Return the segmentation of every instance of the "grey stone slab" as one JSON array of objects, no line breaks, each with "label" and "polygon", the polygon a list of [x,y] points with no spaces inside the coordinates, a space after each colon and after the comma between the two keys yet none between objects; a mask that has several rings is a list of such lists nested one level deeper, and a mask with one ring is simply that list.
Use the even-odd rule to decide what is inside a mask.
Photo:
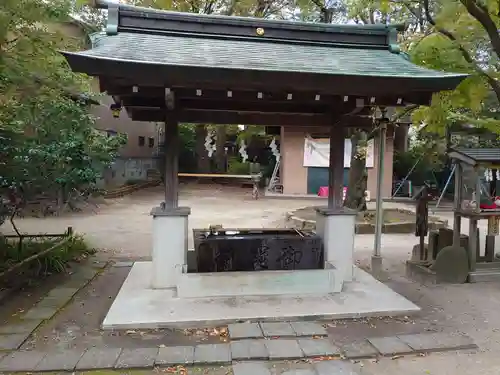
[{"label": "grey stone slab", "polygon": [[230,343],[231,352],[231,356],[233,360],[250,360],[268,359],[269,355],[267,349],[265,345],[265,340],[259,339],[247,339],[245,340],[238,340]]},{"label": "grey stone slab", "polygon": [[344,361],[336,360],[330,361],[321,361],[314,364],[314,367],[318,375],[359,375],[352,364],[348,362]]},{"label": "grey stone slab", "polygon": [[299,345],[303,352],[306,357],[325,356],[332,356],[341,354],[339,348],[334,345],[329,340],[324,338],[318,339],[307,338],[303,338],[298,340]]},{"label": "grey stone slab", "polygon": [[59,308],[53,307],[40,307],[36,306],[32,308],[27,312],[27,313],[22,316],[22,319],[31,320],[29,319],[40,320],[45,320],[49,319],[56,314],[59,310]]},{"label": "grey stone slab", "polygon": [[264,336],[269,337],[289,337],[291,336],[295,338],[296,334],[290,323],[286,322],[261,322],[260,325],[264,334]]},{"label": "grey stone slab", "polygon": [[291,322],[290,324],[292,328],[295,332],[297,336],[325,336],[328,334],[326,329],[320,324],[316,322],[300,321],[298,322]]},{"label": "grey stone slab", "polygon": [[68,288],[68,289],[72,289],[74,288],[78,290],[83,289],[89,282],[89,280],[85,278],[81,277],[75,277],[68,280],[68,281],[64,283],[64,286]]},{"label": "grey stone slab", "polygon": [[237,363],[232,366],[233,371],[233,375],[271,375],[269,368],[263,363],[252,363],[246,362],[248,363]]},{"label": "grey stone slab", "polygon": [[39,362],[43,359],[46,353],[35,351],[17,351],[4,356],[0,362],[0,371],[5,372],[30,372],[34,371]]},{"label": "grey stone slab", "polygon": [[416,352],[444,351],[449,350],[472,349],[477,347],[471,338],[465,335],[457,334],[433,333],[420,333],[422,334],[399,335],[399,338]]},{"label": "grey stone slab", "polygon": [[[292,369],[284,372],[280,375],[317,375],[315,370],[312,368],[308,368],[306,369]],[[337,375],[335,374],[330,374],[333,375]]]},{"label": "grey stone slab", "polygon": [[25,333],[30,333],[34,331],[43,321],[44,320],[27,320],[25,321],[21,321],[17,323],[14,323],[3,326],[0,326],[0,335],[4,334]]},{"label": "grey stone slab", "polygon": [[252,338],[263,338],[263,333],[259,324],[260,323],[236,323],[234,324],[229,324],[228,327],[229,336],[231,339]]},{"label": "grey stone slab", "polygon": [[269,357],[270,360],[291,359],[302,358],[304,355],[297,341],[298,340],[283,340],[278,339],[274,340],[265,340],[265,344],[268,351]]},{"label": "grey stone slab", "polygon": [[98,271],[94,268],[90,267],[81,267],[79,270],[71,275],[70,278],[74,280],[84,280],[89,281],[94,278]]},{"label": "grey stone slab", "polygon": [[115,368],[149,368],[154,366],[155,361],[158,354],[158,348],[139,348],[137,349],[123,349],[115,365]]},{"label": "grey stone slab", "polygon": [[378,352],[368,341],[364,340],[355,342],[345,345],[341,348],[341,352],[345,355],[344,356],[350,359],[367,358],[378,356]]},{"label": "grey stone slab", "polygon": [[17,350],[24,342],[30,336],[30,332],[24,332],[26,333],[10,334],[0,335],[0,350]]},{"label": "grey stone slab", "polygon": [[64,350],[66,351],[52,352],[48,352],[38,364],[35,369],[35,371],[70,371],[74,370],[76,365],[81,358],[84,353],[83,350]]},{"label": "grey stone slab", "polygon": [[77,293],[79,289],[77,288],[65,287],[59,287],[52,289],[47,295],[47,297],[58,298],[67,298],[68,300],[72,298],[74,294],[76,294]]},{"label": "grey stone slab", "polygon": [[132,267],[134,263],[133,261],[118,261],[113,264],[113,267],[119,268],[128,267]]},{"label": "grey stone slab", "polygon": [[174,346],[172,347],[168,347],[160,348],[158,355],[155,361],[155,365],[174,365],[193,364],[194,360],[194,346]]},{"label": "grey stone slab", "polygon": [[122,349],[120,348],[97,348],[93,347],[86,351],[76,365],[75,370],[84,370],[103,369],[114,368],[118,358],[121,353]]},{"label": "grey stone slab", "polygon": [[396,336],[386,337],[369,338],[367,339],[370,343],[378,352],[384,356],[391,356],[399,354],[408,354],[413,352],[413,349],[401,340]]},{"label": "grey stone slab", "polygon": [[36,304],[37,309],[38,308],[53,308],[59,310],[69,302],[70,298],[62,297],[45,297]]},{"label": "grey stone slab", "polygon": [[194,364],[227,364],[231,362],[231,355],[230,348],[229,344],[205,344],[201,345],[196,345],[194,353]]}]

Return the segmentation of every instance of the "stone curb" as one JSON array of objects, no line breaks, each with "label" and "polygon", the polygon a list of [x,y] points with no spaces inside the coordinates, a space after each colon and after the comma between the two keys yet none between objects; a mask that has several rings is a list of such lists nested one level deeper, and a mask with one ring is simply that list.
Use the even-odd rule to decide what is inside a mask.
[{"label": "stone curb", "polygon": [[[415,222],[411,221],[403,221],[405,222],[391,223],[384,224],[382,228],[382,233],[389,234],[402,234],[413,233],[415,230]],[[293,214],[293,212],[287,212],[286,216],[286,221],[299,230],[310,230],[314,231],[316,228],[316,221],[314,220],[304,219]],[[429,231],[448,227],[448,221],[437,218],[439,217],[429,216]],[[356,234],[375,234],[375,225],[368,223],[356,223]],[[405,209],[392,209],[401,212],[411,213],[414,214],[413,211]]]},{"label": "stone curb", "polygon": [[60,371],[137,368],[149,368],[166,366],[219,365],[234,364],[241,360],[250,361],[302,359],[316,359],[320,357],[331,359],[346,359],[350,360],[434,352],[452,351],[478,348],[468,336],[436,333],[419,334],[372,338],[346,345],[340,348],[336,347],[329,339],[322,338],[276,339],[247,339],[230,343],[212,344],[201,344],[194,346],[182,346],[127,349],[123,348],[95,347],[84,350],[69,350],[45,353],[34,351],[18,351],[5,355],[0,361],[0,371],[24,371],[28,372],[45,371]]},{"label": "stone curb", "polygon": [[100,261],[96,258],[89,258],[88,264],[78,266],[75,271],[69,276],[69,280],[48,292],[44,297],[22,315],[19,320],[0,327],[0,357],[6,352],[8,352],[19,349],[37,328],[45,322],[51,319],[72,300],[75,294],[88,285],[96,276],[100,271],[106,267],[108,261]]}]

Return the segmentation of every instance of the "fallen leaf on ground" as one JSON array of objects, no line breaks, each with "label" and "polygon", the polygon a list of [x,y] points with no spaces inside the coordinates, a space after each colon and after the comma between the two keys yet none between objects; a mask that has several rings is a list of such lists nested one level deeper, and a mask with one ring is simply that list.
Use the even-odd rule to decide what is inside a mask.
[{"label": "fallen leaf on ground", "polygon": [[392,356],[391,359],[394,360],[404,357],[401,355],[394,355],[396,356]]}]

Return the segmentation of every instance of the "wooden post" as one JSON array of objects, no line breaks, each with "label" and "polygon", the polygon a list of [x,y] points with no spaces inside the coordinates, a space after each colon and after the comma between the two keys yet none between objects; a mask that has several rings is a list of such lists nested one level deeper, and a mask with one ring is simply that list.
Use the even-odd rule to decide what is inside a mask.
[{"label": "wooden post", "polygon": [[176,115],[173,111],[168,111],[166,116],[165,127],[164,149],[165,155],[165,171],[164,175],[165,193],[165,209],[174,209],[178,207],[178,148],[179,142],[178,121]]},{"label": "wooden post", "polygon": [[337,210],[342,208],[343,204],[343,192],[344,170],[344,127],[337,127],[332,125],[330,129],[330,144],[329,167],[328,202],[328,208]]},{"label": "wooden post", "polygon": [[476,271],[476,264],[478,247],[478,220],[474,217],[470,217],[469,220],[469,258],[469,271]]},{"label": "wooden post", "polygon": [[461,215],[459,212],[461,211],[462,195],[462,165],[458,162],[456,162],[455,166],[455,174],[454,211],[453,238],[453,246],[460,246],[461,222]]},{"label": "wooden post", "polygon": [[[373,257],[380,258],[381,254],[381,240],[383,225],[383,198],[382,194],[384,170],[385,151],[387,132],[387,124],[383,122],[379,125],[380,129],[379,135],[377,172],[376,197],[376,213],[375,236]],[[374,269],[373,264],[373,259],[372,262],[372,269]]]}]

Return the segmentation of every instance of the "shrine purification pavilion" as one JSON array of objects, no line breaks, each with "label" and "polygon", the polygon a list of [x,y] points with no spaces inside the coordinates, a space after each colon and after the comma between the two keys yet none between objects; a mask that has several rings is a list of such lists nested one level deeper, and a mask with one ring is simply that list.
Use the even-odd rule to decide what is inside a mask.
[{"label": "shrine purification pavilion", "polygon": [[[152,210],[153,226],[152,262],[136,262],[103,323],[104,328],[155,327],[204,322],[211,323],[234,319],[286,318],[292,316],[351,316],[415,311],[417,307],[355,267],[353,261],[355,213],[343,208],[343,177],[344,139],[349,126],[373,128],[372,109],[411,105],[428,105],[434,92],[453,90],[467,76],[430,70],[413,64],[397,46],[398,25],[337,25],[170,12],[96,0],[94,6],[108,10],[106,31],[92,35],[92,48],[83,52],[62,52],[73,71],[99,78],[101,90],[114,98],[114,109],[123,108],[133,120],[165,122],[165,201]],[[317,235],[322,243],[321,265],[316,269],[272,270],[200,273],[188,271],[188,218],[191,208],[178,205],[178,167],[179,123],[194,123],[324,127],[330,134],[329,194],[328,205],[317,210]],[[387,123],[386,119],[378,122],[382,140]],[[334,295],[343,295],[340,304]]]}]

